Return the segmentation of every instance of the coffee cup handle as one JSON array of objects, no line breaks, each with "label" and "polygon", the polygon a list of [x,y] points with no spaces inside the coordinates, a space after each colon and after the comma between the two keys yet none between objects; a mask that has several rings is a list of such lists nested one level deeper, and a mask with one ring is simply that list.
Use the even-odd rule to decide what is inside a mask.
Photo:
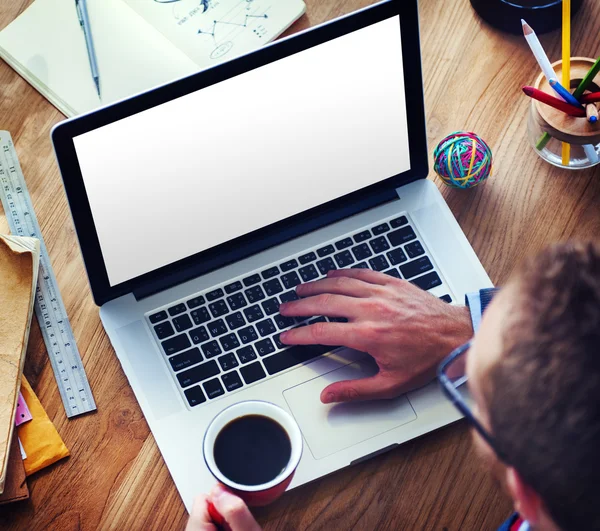
[{"label": "coffee cup handle", "polygon": [[211,519],[220,531],[232,531],[230,527],[222,515],[221,515],[212,502],[208,502],[208,512]]}]

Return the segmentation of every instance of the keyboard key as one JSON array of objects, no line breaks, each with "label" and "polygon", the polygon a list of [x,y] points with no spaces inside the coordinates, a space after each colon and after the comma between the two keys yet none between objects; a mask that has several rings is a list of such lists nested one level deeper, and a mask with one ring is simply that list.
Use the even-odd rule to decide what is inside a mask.
[{"label": "keyboard key", "polygon": [[239,362],[233,353],[228,353],[218,358],[218,361],[223,371],[227,371],[238,366]]},{"label": "keyboard key", "polygon": [[215,379],[207,381],[208,382],[203,383],[204,390],[208,398],[211,399],[215,398],[224,394],[224,390],[219,379],[215,377]]},{"label": "keyboard key", "polygon": [[243,279],[243,282],[246,287],[248,287],[258,283],[262,280],[259,274],[254,274],[250,276]]},{"label": "keyboard key", "polygon": [[264,292],[260,286],[254,286],[246,290],[245,289],[245,294],[250,304],[260,301],[266,297]]},{"label": "keyboard key", "polygon": [[187,304],[188,308],[193,309],[205,303],[205,298],[202,296],[197,296],[187,301]]},{"label": "keyboard key", "polygon": [[321,260],[316,263],[318,268],[322,275],[326,275],[329,270],[333,270],[337,269],[337,268],[333,261],[331,257],[328,257],[322,260]]},{"label": "keyboard key", "polygon": [[305,362],[313,359],[338,347],[315,345],[303,345],[301,346],[294,346],[265,358],[263,362],[268,373],[272,375]]},{"label": "keyboard key", "polygon": [[353,238],[347,237],[335,243],[336,250],[340,250],[345,249],[352,246],[354,243],[352,239]]},{"label": "keyboard key", "polygon": [[440,297],[439,296],[440,300],[441,300],[447,303],[452,303],[452,299],[450,295],[447,294]]},{"label": "keyboard key", "polygon": [[427,256],[422,257],[407,263],[404,265],[400,266],[400,270],[405,279],[410,279],[423,273],[429,271],[433,269],[433,265]]},{"label": "keyboard key", "polygon": [[165,311],[161,311],[156,313],[149,316],[149,319],[152,324],[154,324],[166,319],[168,317],[166,312]]},{"label": "keyboard key", "polygon": [[298,260],[300,264],[304,265],[308,263],[316,260],[316,255],[314,252],[310,252],[305,254],[298,257]]},{"label": "keyboard key", "polygon": [[355,262],[354,258],[353,258],[351,253],[347,250],[342,252],[334,255],[335,260],[340,269],[346,267]]},{"label": "keyboard key", "polygon": [[255,363],[241,367],[240,372],[246,384],[250,384],[266,377],[264,370],[259,362],[253,362]]},{"label": "keyboard key", "polygon": [[213,317],[219,317],[229,312],[229,309],[223,299],[221,299],[208,305]]},{"label": "keyboard key", "polygon": [[320,317],[315,318],[308,321],[308,325],[317,324],[315,323],[323,322],[327,322],[326,318],[324,316],[320,316]]},{"label": "keyboard key", "polygon": [[295,323],[294,319],[290,317],[286,317],[279,314],[273,317],[277,326],[280,330],[290,327]]},{"label": "keyboard key", "polygon": [[211,360],[191,368],[176,375],[181,387],[186,387],[193,384],[198,383],[219,374],[220,370],[215,360]]},{"label": "keyboard key", "polygon": [[298,270],[303,281],[304,282],[308,282],[318,277],[319,273],[313,264],[310,264],[304,267],[303,267]]},{"label": "keyboard key", "polygon": [[387,271],[384,271],[384,274],[400,279],[402,278],[397,268],[394,268]]},{"label": "keyboard key", "polygon": [[415,285],[419,287],[424,290],[428,290],[433,288],[442,284],[442,282],[440,278],[436,272],[431,272],[426,274],[411,281]]},{"label": "keyboard key", "polygon": [[[267,300],[262,303],[262,306],[266,314],[267,315],[271,315],[279,311],[279,302],[276,298],[272,298]],[[295,292],[289,292],[287,293],[293,293],[295,296]],[[287,294],[285,294],[280,297],[283,297]],[[259,318],[263,317],[262,314]],[[282,302],[287,302],[286,300]],[[251,320],[248,318],[249,322]]]},{"label": "keyboard key", "polygon": [[222,353],[222,351],[219,345],[216,340],[213,340],[200,346],[206,358],[211,358],[218,355]]},{"label": "keyboard key", "polygon": [[262,276],[265,280],[273,277],[278,275],[280,271],[278,267],[274,266],[265,270],[261,273]]},{"label": "keyboard key", "polygon": [[366,243],[362,243],[352,248],[352,251],[357,260],[364,260],[372,256],[372,251]]},{"label": "keyboard key", "polygon": [[227,297],[227,302],[230,308],[234,311],[247,305],[247,302],[242,293],[236,293]]},{"label": "keyboard key", "polygon": [[227,294],[231,294],[235,292],[240,291],[243,287],[242,283],[239,280],[235,282],[225,286],[224,289]]},{"label": "keyboard key", "polygon": [[230,330],[234,330],[246,324],[246,322],[241,312],[238,311],[225,317]]},{"label": "keyboard key", "polygon": [[284,274],[280,277],[286,289],[290,289],[296,286],[301,283],[301,281],[298,274],[294,271]]},{"label": "keyboard key", "polygon": [[[259,305],[254,305],[244,309],[244,313],[248,322],[253,322],[264,317],[264,315]],[[267,301],[262,303],[264,307],[264,305],[270,301]],[[278,299],[269,299],[276,301]]]},{"label": "keyboard key", "polygon": [[375,254],[381,253],[389,249],[390,247],[384,235],[379,237],[375,238],[369,242],[369,243]]},{"label": "keyboard key", "polygon": [[390,266],[388,262],[384,256],[380,255],[373,258],[369,260],[369,263],[372,269],[376,271],[382,271],[389,268]]},{"label": "keyboard key", "polygon": [[170,316],[174,316],[184,312],[186,311],[186,307],[185,304],[181,303],[167,309]]},{"label": "keyboard key", "polygon": [[357,268],[368,269],[369,267],[367,263],[365,262],[359,262],[359,263],[352,265],[351,268]]},{"label": "keyboard key", "polygon": [[164,341],[161,344],[165,353],[168,355],[170,355],[188,348],[191,344],[187,334],[181,334],[174,337]]},{"label": "keyboard key", "polygon": [[227,332],[227,327],[222,319],[218,319],[213,321],[207,325],[207,327],[212,337],[216,337]]},{"label": "keyboard key", "polygon": [[167,338],[175,333],[171,324],[167,321],[168,322],[161,323],[154,326],[154,330],[157,336],[160,340]]},{"label": "keyboard key", "polygon": [[406,216],[401,216],[401,217],[394,219],[390,221],[390,224],[392,228],[397,228],[407,224],[408,222]]},{"label": "keyboard key", "polygon": [[190,331],[189,333],[193,343],[196,344],[204,342],[209,340],[209,336],[204,326],[201,326]]},{"label": "keyboard key", "polygon": [[283,287],[278,278],[273,279],[263,283],[263,287],[267,296],[272,296],[277,294],[283,291]]},{"label": "keyboard key", "polygon": [[193,326],[192,322],[190,318],[186,313],[177,317],[173,318],[173,324],[177,332],[181,332],[187,330]]},{"label": "keyboard key", "polygon": [[257,358],[257,355],[252,345],[250,345],[240,349],[236,351],[238,358],[242,364],[247,363]]},{"label": "keyboard key", "polygon": [[324,247],[317,250],[317,253],[319,257],[324,257],[331,254],[335,252],[335,248],[331,245],[328,245]]},{"label": "keyboard key", "polygon": [[[281,342],[280,335],[279,333],[275,335],[272,338],[275,344],[276,348],[280,350],[285,348],[288,346]],[[301,326],[306,326],[306,323],[303,324],[296,327],[297,329]]]},{"label": "keyboard key", "polygon": [[411,226],[407,226],[396,230],[387,235],[393,247],[397,247],[397,246],[408,242],[414,239],[416,239],[416,235],[414,231]]},{"label": "keyboard key", "polygon": [[227,391],[230,392],[242,387],[243,384],[239,375],[236,371],[232,371],[232,372],[222,375],[221,379]]},{"label": "keyboard key", "polygon": [[404,262],[408,260],[402,248],[397,248],[387,253],[387,256],[389,260],[392,265],[396,265]]},{"label": "keyboard key", "polygon": [[264,320],[256,323],[256,327],[261,337],[264,337],[276,331],[275,325],[271,319],[269,318]]},{"label": "keyboard key", "polygon": [[371,232],[369,230],[365,230],[353,236],[354,242],[356,243],[360,243],[367,240],[372,237],[371,236]]},{"label": "keyboard key", "polygon": [[205,294],[208,301],[213,301],[219,298],[224,296],[223,289],[219,288]]},{"label": "keyboard key", "polygon": [[191,407],[198,405],[205,402],[206,398],[200,386],[195,386],[184,391],[184,393],[188,402]]},{"label": "keyboard key", "polygon": [[204,307],[194,310],[190,314],[196,325],[202,324],[209,321],[211,318],[206,307]]},{"label": "keyboard key", "polygon": [[386,223],[382,223],[372,228],[372,231],[374,235],[379,235],[384,233],[390,230],[390,226]]},{"label": "keyboard key", "polygon": [[226,352],[238,348],[240,345],[239,341],[235,333],[231,333],[223,336],[219,339],[219,341],[224,352]]},{"label": "keyboard key", "polygon": [[[297,300],[299,300],[299,297],[295,291],[296,290],[293,290],[280,295],[280,299],[282,303],[289,302]],[[268,312],[265,307],[264,302],[263,304],[263,309],[264,307],[267,314],[268,315],[275,312]],[[278,304],[276,312],[280,309]]]},{"label": "keyboard key", "polygon": [[253,326],[249,326],[238,331],[239,336],[242,343],[247,344],[259,338],[254,327]]},{"label": "keyboard key", "polygon": [[281,271],[286,272],[296,268],[298,266],[298,262],[294,259],[292,259],[280,264]]},{"label": "keyboard key", "polygon": [[269,354],[275,351],[275,348],[270,338],[267,338],[257,342],[254,346],[260,355],[260,356],[264,356]]},{"label": "keyboard key", "polygon": [[168,359],[174,371],[178,371],[195,364],[201,362],[204,358],[197,347],[179,354],[173,356]]},{"label": "keyboard key", "polygon": [[405,250],[408,255],[411,259],[421,255],[425,253],[425,251],[422,246],[420,242],[417,240],[415,241],[410,243],[405,246]]}]

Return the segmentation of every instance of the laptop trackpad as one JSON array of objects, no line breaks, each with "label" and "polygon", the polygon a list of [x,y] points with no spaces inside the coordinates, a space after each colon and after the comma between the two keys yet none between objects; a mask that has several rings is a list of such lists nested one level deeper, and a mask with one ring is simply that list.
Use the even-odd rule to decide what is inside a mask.
[{"label": "laptop trackpad", "polygon": [[282,393],[296,420],[315,459],[320,459],[364,441],[416,419],[416,415],[408,399],[404,396],[389,400],[377,400],[344,404],[321,404],[320,393],[329,384],[337,381],[360,378],[376,374],[377,368],[371,357],[357,362],[347,365],[288,389]]}]

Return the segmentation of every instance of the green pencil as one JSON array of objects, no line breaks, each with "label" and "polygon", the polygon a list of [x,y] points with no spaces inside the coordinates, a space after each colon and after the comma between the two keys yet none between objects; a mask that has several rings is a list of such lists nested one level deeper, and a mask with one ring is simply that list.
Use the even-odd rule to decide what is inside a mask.
[{"label": "green pencil", "polygon": [[573,94],[576,99],[580,98],[589,85],[600,71],[600,57],[598,59],[583,79]]}]

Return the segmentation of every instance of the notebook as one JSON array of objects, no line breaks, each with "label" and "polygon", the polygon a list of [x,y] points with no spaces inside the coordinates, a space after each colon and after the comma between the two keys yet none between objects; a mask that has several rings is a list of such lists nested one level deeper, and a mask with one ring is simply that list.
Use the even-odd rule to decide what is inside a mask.
[{"label": "notebook", "polygon": [[79,22],[74,0],[36,0],[16,19],[0,32],[0,56],[64,114],[70,117],[122,99],[251,51],[277,37],[305,12],[305,3],[300,0],[87,0],[88,9],[100,76],[101,99],[97,93],[91,74],[84,35]]},{"label": "notebook", "polygon": [[0,494],[2,493],[6,477],[11,440],[14,431],[17,400],[21,384],[22,372],[29,335],[38,272],[40,248],[39,240],[32,238],[0,236],[0,408]]}]

